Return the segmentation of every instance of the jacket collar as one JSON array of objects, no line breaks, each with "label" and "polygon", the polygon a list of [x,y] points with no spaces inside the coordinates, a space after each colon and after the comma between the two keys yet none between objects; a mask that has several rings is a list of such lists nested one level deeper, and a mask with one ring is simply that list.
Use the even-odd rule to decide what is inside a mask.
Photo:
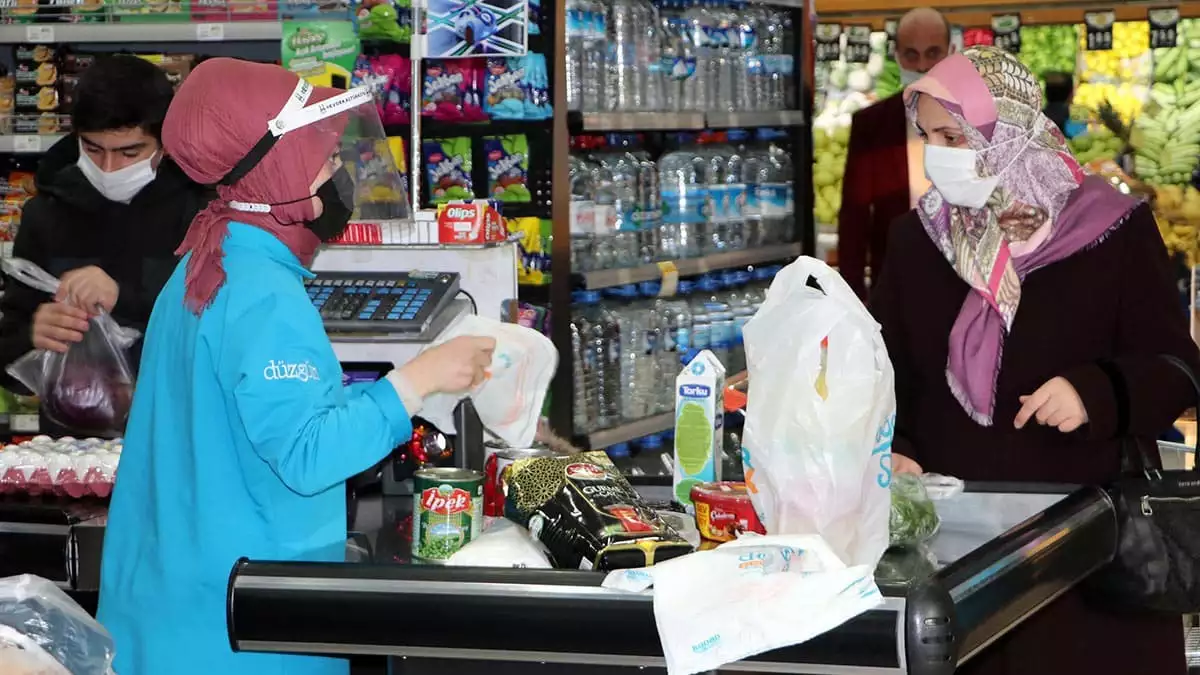
[{"label": "jacket collar", "polygon": [[239,251],[258,256],[264,256],[295,272],[300,278],[314,278],[316,275],[302,265],[297,257],[284,243],[267,231],[249,224],[232,221],[228,222],[228,233],[223,244],[226,253]]}]

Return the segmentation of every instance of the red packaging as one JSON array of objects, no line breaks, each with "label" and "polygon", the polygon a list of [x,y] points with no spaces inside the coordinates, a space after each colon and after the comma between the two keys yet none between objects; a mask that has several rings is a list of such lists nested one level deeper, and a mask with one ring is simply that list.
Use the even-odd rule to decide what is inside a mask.
[{"label": "red packaging", "polygon": [[485,516],[496,517],[504,517],[505,495],[503,484],[505,469],[517,460],[526,458],[552,456],[552,452],[545,448],[516,449],[485,446],[484,486],[484,499],[483,512]]},{"label": "red packaging", "polygon": [[470,201],[440,204],[437,209],[438,241],[442,244],[476,245],[506,241],[507,231],[499,211],[492,201]]},{"label": "red packaging", "polygon": [[741,482],[711,482],[693,486],[690,495],[695,508],[696,523],[701,536],[705,540],[720,542],[735,540],[739,533],[748,532],[766,534],[754,508],[745,484]]},{"label": "red packaging", "polygon": [[192,0],[191,9],[191,20],[197,22],[207,22],[220,23],[232,21],[278,21],[278,0]]},{"label": "red packaging", "polygon": [[994,46],[994,34],[992,30],[988,28],[972,28],[964,31],[963,36],[963,43],[965,47],[978,46]]}]

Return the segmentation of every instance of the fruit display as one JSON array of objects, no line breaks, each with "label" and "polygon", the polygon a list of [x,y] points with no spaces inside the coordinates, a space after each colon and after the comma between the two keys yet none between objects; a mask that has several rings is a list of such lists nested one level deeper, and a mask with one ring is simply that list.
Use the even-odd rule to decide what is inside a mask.
[{"label": "fruit display", "polygon": [[1079,83],[1076,89],[1074,103],[1095,110],[1106,100],[1127,125],[1137,119],[1149,94],[1149,87],[1153,73],[1153,55],[1149,49],[1149,22],[1118,22],[1113,25],[1113,49],[1101,51],[1086,51],[1086,31],[1078,30],[1079,49],[1083,52],[1080,61]]},{"label": "fruit display", "polygon": [[1076,136],[1068,141],[1068,146],[1079,163],[1085,165],[1099,159],[1114,160],[1124,147],[1124,142],[1106,127],[1096,126]]},{"label": "fruit display", "polygon": [[1178,80],[1172,85],[1161,83],[1154,85],[1154,102],[1134,123],[1131,142],[1136,153],[1134,168],[1138,178],[1151,185],[1186,185],[1191,183],[1193,174],[1200,162],[1200,88],[1197,84],[1189,85],[1183,80]]},{"label": "fruit display", "polygon": [[1021,40],[1020,58],[1030,70],[1040,78],[1044,78],[1046,73],[1055,72],[1075,73],[1078,42],[1076,25],[1040,25],[1038,26],[1022,26],[1020,30]]},{"label": "fruit display", "polygon": [[835,224],[841,204],[842,194],[842,181],[846,159],[846,150],[849,140],[850,130],[848,125],[828,131],[823,129],[814,129],[814,165],[813,172],[814,194],[814,215],[818,224]]},{"label": "fruit display", "polygon": [[903,86],[901,78],[899,65],[893,59],[887,59],[884,64],[881,72],[875,83],[875,94],[876,100],[882,100],[890,97],[898,93],[902,90]]},{"label": "fruit display", "polygon": [[1187,82],[1188,78],[1195,79],[1200,75],[1200,21],[1191,19],[1180,20],[1177,30],[1178,41],[1176,47],[1159,49],[1154,50],[1153,82],[1163,84],[1173,84],[1181,80]]},{"label": "fruit display", "polygon": [[1160,232],[1169,251],[1173,254],[1183,254],[1187,259],[1189,267],[1200,264],[1200,191],[1191,186],[1165,185],[1156,188],[1155,199],[1155,211]]},{"label": "fruit display", "polygon": [[1093,111],[1097,110],[1107,100],[1125,123],[1131,123],[1138,118],[1149,95],[1148,85],[1125,82],[1120,84],[1083,82],[1077,85],[1073,103]]}]

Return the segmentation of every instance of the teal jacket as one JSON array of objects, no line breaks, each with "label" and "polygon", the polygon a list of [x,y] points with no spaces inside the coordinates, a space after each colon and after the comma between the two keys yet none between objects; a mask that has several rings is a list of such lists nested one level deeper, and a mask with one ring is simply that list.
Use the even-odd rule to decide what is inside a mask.
[{"label": "teal jacket", "polygon": [[185,257],[158,297],[147,330],[142,363],[111,504],[103,553],[98,619],[114,636],[117,651],[115,669],[121,675],[346,675],[349,666],[345,660],[265,654],[232,653],[226,629],[226,586],[237,559],[343,561],[347,531],[345,480],[373,466],[412,434],[410,415],[387,380],[351,390],[342,387],[341,368],[302,282],[312,275],[281,242],[265,230],[232,222],[223,245],[226,280],[211,306],[198,317],[184,305]]}]

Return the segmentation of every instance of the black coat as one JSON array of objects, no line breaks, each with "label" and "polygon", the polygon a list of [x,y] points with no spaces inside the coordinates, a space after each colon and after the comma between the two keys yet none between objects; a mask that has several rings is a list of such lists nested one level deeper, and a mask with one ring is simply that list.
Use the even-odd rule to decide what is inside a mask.
[{"label": "black coat", "polygon": [[[25,204],[12,256],[29,260],[56,277],[70,270],[91,265],[99,266],[119,284],[119,299],[112,313],[119,324],[145,331],[155,299],[178,263],[175,253],[196,213],[209,202],[209,192],[189,179],[170,159],[162,160],[155,179],[127,204],[107,200],[91,185],[76,165],[79,155],[78,139],[72,134],[54,145],[39,162],[36,178],[37,194]],[[3,297],[0,301],[0,361],[4,368],[32,349],[31,336],[32,318],[38,307],[51,299],[48,294],[32,289],[5,275]],[[5,373],[0,382],[18,391],[24,390]],[[132,353],[135,368],[139,349]]]}]

